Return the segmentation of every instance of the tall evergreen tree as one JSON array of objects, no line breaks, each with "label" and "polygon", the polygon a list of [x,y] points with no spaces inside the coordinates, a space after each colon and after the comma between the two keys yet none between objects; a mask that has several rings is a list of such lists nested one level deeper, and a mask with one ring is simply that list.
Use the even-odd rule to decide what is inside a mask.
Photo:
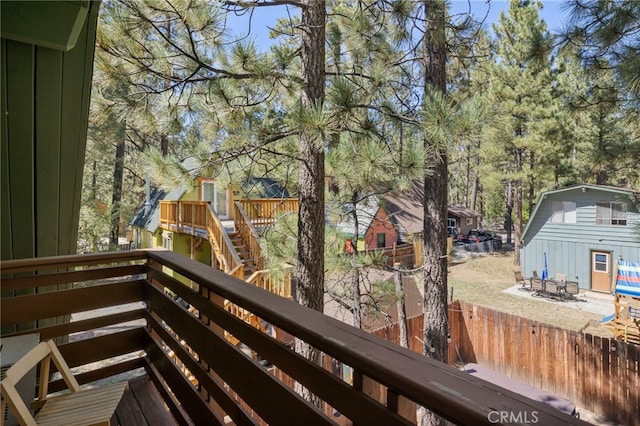
[{"label": "tall evergreen tree", "polygon": [[[519,265],[519,245],[524,223],[523,210],[526,184],[535,187],[536,172],[542,168],[541,163],[548,169],[551,158],[543,159],[544,154],[553,148],[547,136],[552,124],[555,105],[552,94],[552,76],[549,58],[550,48],[550,39],[546,29],[546,24],[539,18],[538,10],[543,6],[538,2],[512,0],[507,14],[501,13],[498,24],[494,25],[496,40],[496,52],[490,74],[490,93],[493,102],[500,105],[505,118],[503,125],[494,132],[493,143],[497,144],[502,155],[496,159],[496,169],[504,175],[504,188],[512,188],[505,191],[506,212],[513,210],[514,218],[513,227],[515,231],[515,251],[514,262]],[[511,215],[505,215],[507,229],[511,228]]]},{"label": "tall evergreen tree", "polygon": [[[432,358],[446,363],[448,353],[447,270],[446,241],[448,161],[446,139],[439,133],[425,132],[424,148],[426,152],[434,158],[435,162],[431,173],[424,177],[423,272],[423,332],[424,354]],[[446,39],[445,35],[446,15],[445,0],[425,0],[423,4],[424,10],[424,38],[422,42],[423,64],[423,114],[428,115],[435,112],[436,117],[425,117],[428,122],[449,121],[447,115],[451,112],[443,108],[446,89]],[[423,412],[422,425],[435,425],[444,424],[444,420],[431,411]]]}]

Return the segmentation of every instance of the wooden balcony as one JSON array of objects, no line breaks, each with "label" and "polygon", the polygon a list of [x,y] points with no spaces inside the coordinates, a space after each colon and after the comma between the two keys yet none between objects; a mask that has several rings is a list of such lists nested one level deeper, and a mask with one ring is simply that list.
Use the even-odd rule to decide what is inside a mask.
[{"label": "wooden balcony", "polygon": [[[165,229],[192,235],[198,235],[206,232],[209,221],[208,207],[210,203],[203,201],[160,201],[160,226]],[[282,214],[298,212],[298,199],[244,199],[234,203],[233,210],[233,220],[251,223],[254,227],[261,227],[270,225]]]},{"label": "wooden balcony", "polygon": [[[263,271],[265,262],[261,255],[260,240],[260,233],[263,228],[273,224],[280,215],[297,212],[298,208],[298,199],[245,199],[234,202],[232,216],[234,232],[241,240],[240,247],[231,239],[228,228],[229,224],[222,221],[217,215],[209,203],[202,201],[160,201],[160,227],[166,230],[194,236],[208,240],[216,257],[220,270],[241,279],[251,279],[251,274],[256,271]],[[237,251],[241,248],[243,252]]]},{"label": "wooden balcony", "polygon": [[[3,336],[38,332],[41,339],[59,338],[61,352],[72,368],[79,368],[78,381],[83,384],[141,368],[155,385],[175,420],[179,425],[250,424],[349,424],[374,425],[415,424],[415,403],[430,408],[456,424],[525,424],[535,416],[537,423],[547,425],[584,424],[541,403],[535,402],[393,344],[204,265],[165,250],[136,251],[44,258],[0,262],[3,296],[1,302]],[[327,368],[308,362],[280,340],[285,333],[305,341],[322,351]],[[277,337],[267,334],[222,309],[226,299],[275,327]],[[322,400],[322,409],[308,403],[291,388],[294,380],[305,386]],[[97,316],[84,314],[83,319],[51,325],[51,319],[99,309]],[[353,370],[352,381],[336,375],[333,366],[347,365]],[[228,332],[243,344],[235,346],[224,336]],[[24,329],[22,324],[36,324],[36,329]],[[83,333],[80,340],[68,338],[79,332]]]}]

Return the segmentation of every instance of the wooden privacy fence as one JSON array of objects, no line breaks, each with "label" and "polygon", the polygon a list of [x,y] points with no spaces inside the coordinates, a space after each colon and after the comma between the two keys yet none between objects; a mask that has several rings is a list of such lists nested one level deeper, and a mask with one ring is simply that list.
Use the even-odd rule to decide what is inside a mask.
[{"label": "wooden privacy fence", "polygon": [[417,263],[414,246],[413,244],[404,244],[398,245],[394,244],[392,247],[366,250],[371,253],[382,253],[386,259],[386,265],[389,267],[393,267],[395,263],[399,263],[408,268],[413,268]]},{"label": "wooden privacy fence", "polygon": [[[576,405],[618,423],[631,425],[636,424],[640,418],[640,346],[563,329],[457,300],[449,305],[449,321],[451,340],[449,347],[449,364],[473,362],[556,395],[572,400]],[[410,350],[422,352],[422,315],[407,320]],[[399,344],[399,327],[395,324],[372,333]]]}]

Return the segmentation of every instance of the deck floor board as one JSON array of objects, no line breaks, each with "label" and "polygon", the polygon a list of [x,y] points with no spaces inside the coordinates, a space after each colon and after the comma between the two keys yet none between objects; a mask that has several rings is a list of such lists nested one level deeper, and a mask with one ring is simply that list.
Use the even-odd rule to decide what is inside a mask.
[{"label": "deck floor board", "polygon": [[166,408],[161,396],[149,378],[145,375],[129,380],[129,388],[125,393],[112,419],[112,425],[125,426],[176,426],[177,424],[170,413]]}]

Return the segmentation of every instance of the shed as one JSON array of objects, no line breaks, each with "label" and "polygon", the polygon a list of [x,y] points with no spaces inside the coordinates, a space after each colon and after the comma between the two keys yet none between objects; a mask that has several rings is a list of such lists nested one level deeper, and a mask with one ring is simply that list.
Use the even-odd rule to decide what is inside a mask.
[{"label": "shed", "polygon": [[454,228],[459,234],[467,234],[470,230],[479,228],[479,223],[481,214],[467,207],[455,205],[449,205],[448,207],[447,224],[448,228]]},{"label": "shed", "polygon": [[640,193],[633,189],[587,184],[582,184],[543,192],[523,232],[521,244],[521,268],[525,276],[530,276],[534,270],[541,271],[544,265],[544,253],[548,258],[548,276],[552,277],[557,273],[565,273],[569,279],[578,281],[581,288],[608,293],[612,291],[613,267],[618,259],[634,261],[640,260],[640,215],[639,211]]}]

